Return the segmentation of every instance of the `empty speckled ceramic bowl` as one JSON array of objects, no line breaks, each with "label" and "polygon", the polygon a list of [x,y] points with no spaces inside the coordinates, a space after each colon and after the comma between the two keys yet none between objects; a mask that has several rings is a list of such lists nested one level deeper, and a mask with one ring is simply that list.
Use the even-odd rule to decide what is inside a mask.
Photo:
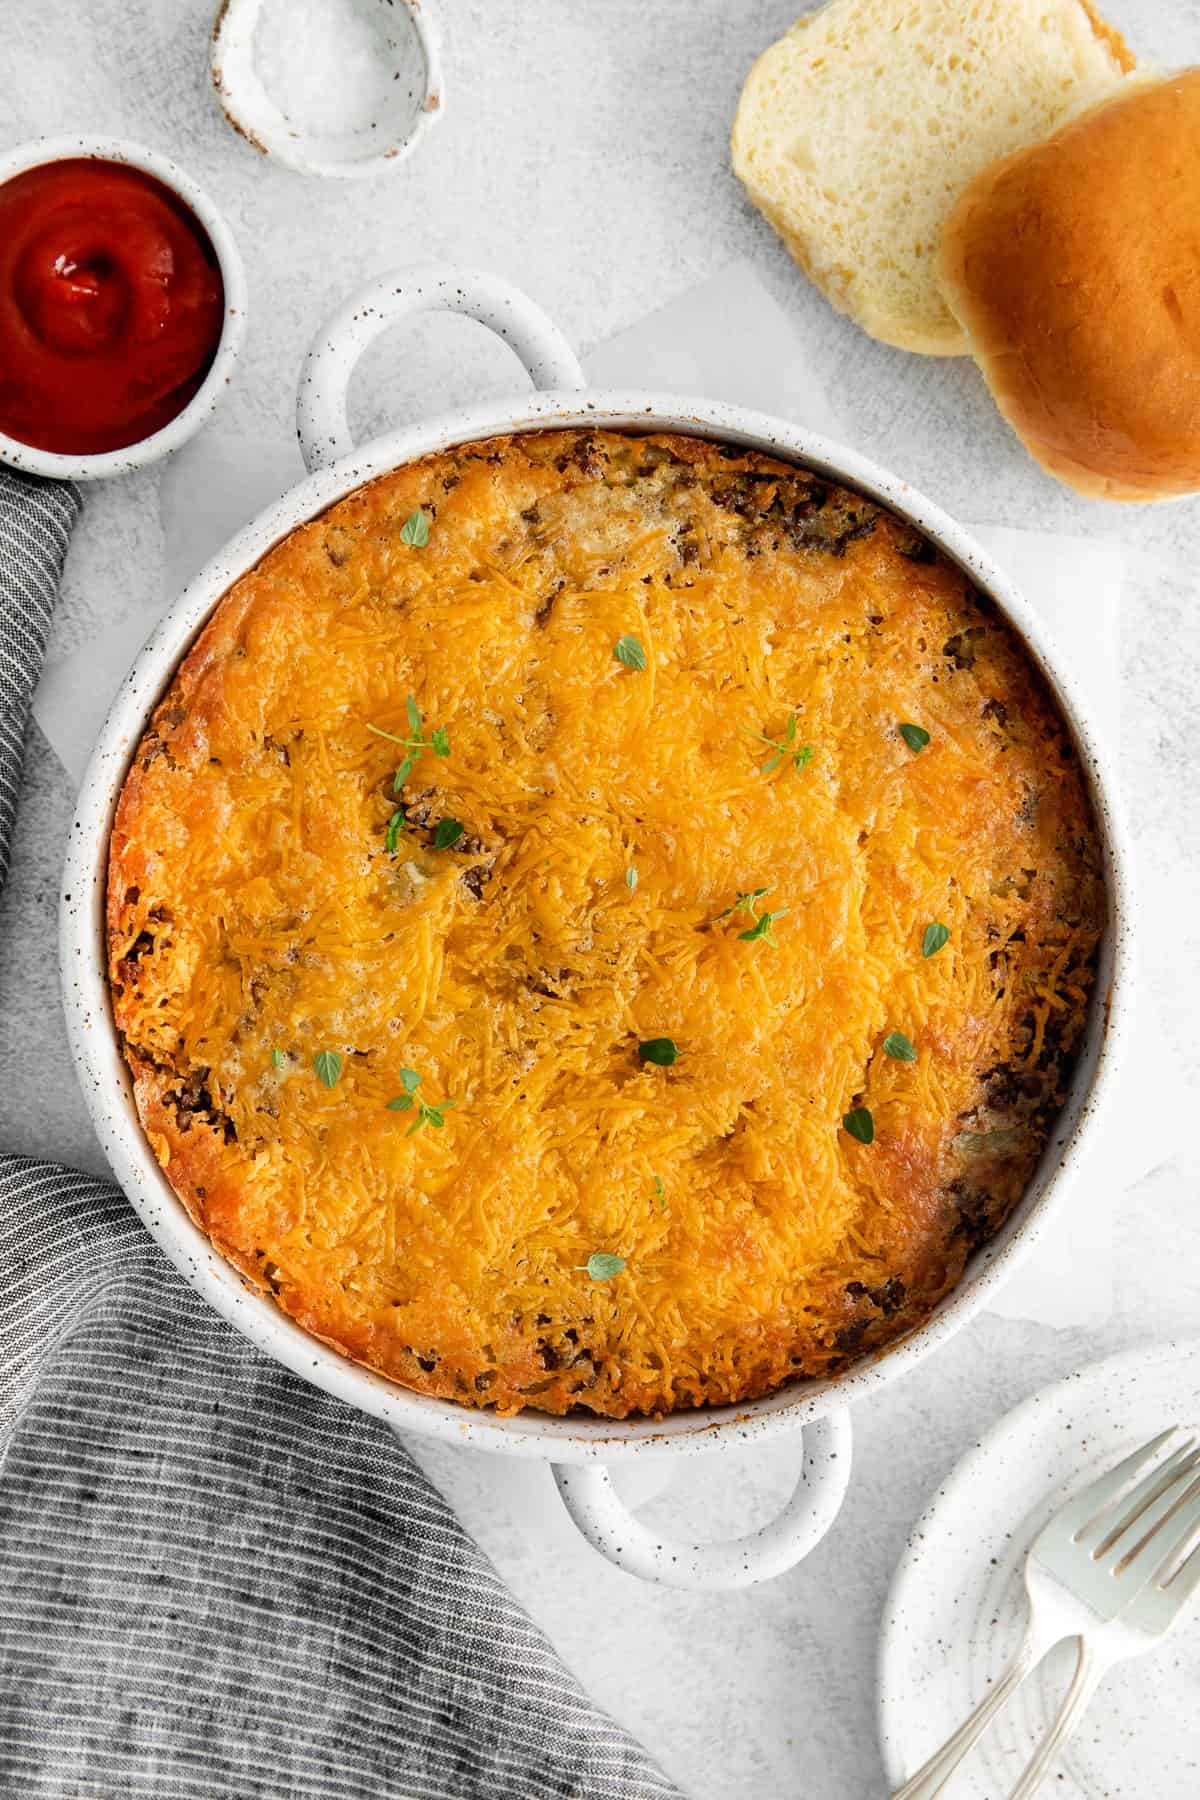
[{"label": "empty speckled ceramic bowl", "polygon": [[228,121],[254,149],[304,173],[336,177],[372,177],[396,169],[440,117],[444,102],[439,40],[432,0],[222,0],[213,28],[210,62],[213,89]]}]

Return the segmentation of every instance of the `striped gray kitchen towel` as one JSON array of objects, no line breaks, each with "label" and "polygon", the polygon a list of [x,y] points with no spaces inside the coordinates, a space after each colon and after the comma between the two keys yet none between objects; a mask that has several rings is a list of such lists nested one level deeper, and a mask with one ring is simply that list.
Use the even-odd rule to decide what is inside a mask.
[{"label": "striped gray kitchen towel", "polygon": [[[637,1744],[592,1704],[416,1465],[386,1429],[307,1385],[265,1358],[206,1307],[158,1252],[117,1188],[52,1163],[0,1156],[0,1793],[6,1796],[298,1797],[304,1799],[550,1800],[568,1796],[646,1800],[678,1793]],[[78,495],[0,470],[0,881],[6,868],[28,709]]]}]

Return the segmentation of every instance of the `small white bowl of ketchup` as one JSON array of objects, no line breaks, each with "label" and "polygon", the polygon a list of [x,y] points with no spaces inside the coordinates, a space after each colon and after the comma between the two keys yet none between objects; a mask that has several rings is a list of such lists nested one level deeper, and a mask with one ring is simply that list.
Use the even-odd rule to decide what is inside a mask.
[{"label": "small white bowl of ketchup", "polygon": [[207,419],[227,385],[245,333],[246,287],[241,259],[230,231],[209,197],[167,157],[129,142],[75,136],[31,141],[0,157],[0,463],[47,477],[97,479],[138,469],[179,448]]}]

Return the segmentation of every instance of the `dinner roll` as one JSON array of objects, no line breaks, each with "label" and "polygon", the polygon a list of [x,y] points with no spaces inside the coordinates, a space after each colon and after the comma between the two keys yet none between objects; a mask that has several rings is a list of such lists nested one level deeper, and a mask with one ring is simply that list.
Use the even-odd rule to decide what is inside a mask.
[{"label": "dinner roll", "polygon": [[1043,142],[993,164],[967,188],[946,223],[937,262],[942,288],[1002,413],[1045,469],[1087,496],[1124,501],[1160,500],[1200,489],[1200,68],[1132,88],[1083,114]]},{"label": "dinner roll", "polygon": [[831,0],[803,17],[754,64],[743,89],[732,134],[732,168],[813,283],[872,336],[900,348],[928,354],[965,355],[968,345],[936,282],[934,264],[941,226],[965,185],[990,162],[1053,131],[1066,117],[1118,90],[1135,64],[1132,52],[1086,0]]}]

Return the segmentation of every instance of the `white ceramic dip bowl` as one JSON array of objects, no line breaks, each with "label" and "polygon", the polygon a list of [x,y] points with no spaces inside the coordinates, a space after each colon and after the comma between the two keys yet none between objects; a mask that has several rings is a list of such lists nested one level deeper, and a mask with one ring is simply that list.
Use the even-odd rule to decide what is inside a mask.
[{"label": "white ceramic dip bowl", "polygon": [[223,282],[224,320],[215,355],[201,386],[179,413],[158,430],[136,442],[107,452],[88,454],[61,453],[39,448],[0,432],[0,462],[38,476],[61,479],[94,480],[136,471],[176,451],[204,425],[228,387],[246,333],[247,287],[240,251],[224,218],[206,192],[172,160],[158,152],[128,141],[88,136],[63,136],[30,140],[0,156],[0,185],[29,170],[63,160],[92,159],[125,164],[149,174],[178,198],[200,223],[214,250]]},{"label": "white ceramic dip bowl", "polygon": [[439,39],[431,0],[221,0],[211,39],[210,72],[217,99],[229,123],[256,149],[303,173],[336,177],[372,177],[395,169],[440,118],[444,102]]}]

